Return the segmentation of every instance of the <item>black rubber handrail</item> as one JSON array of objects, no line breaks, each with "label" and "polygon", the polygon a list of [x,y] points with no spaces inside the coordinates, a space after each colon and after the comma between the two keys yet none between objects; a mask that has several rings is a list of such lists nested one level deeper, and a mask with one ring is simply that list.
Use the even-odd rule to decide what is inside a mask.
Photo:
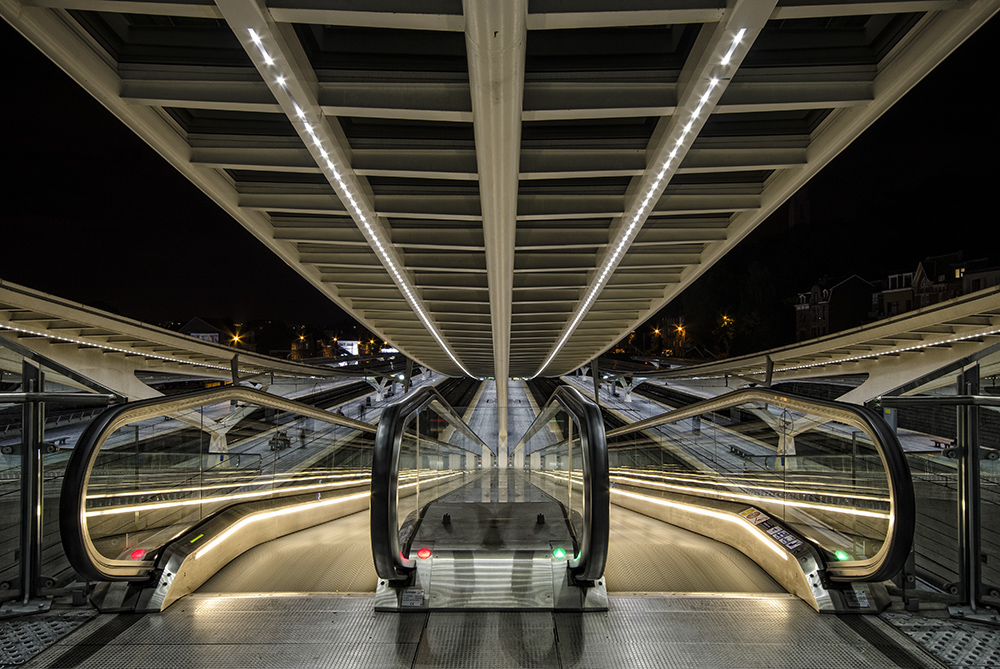
[{"label": "black rubber handrail", "polygon": [[483,446],[487,446],[454,410],[435,388],[425,387],[383,410],[376,433],[372,467],[370,509],[372,554],[377,574],[381,578],[395,584],[408,582],[415,567],[414,561],[403,555],[399,542],[397,509],[396,504],[398,492],[399,456],[405,429],[410,416],[435,403],[448,414],[456,426]]},{"label": "black rubber handrail", "polygon": [[515,448],[520,448],[550,419],[549,408],[556,404],[562,406],[575,420],[580,435],[583,460],[583,494],[584,506],[582,536],[578,537],[579,553],[567,564],[575,581],[579,583],[594,582],[602,577],[606,566],[610,528],[610,477],[606,435],[603,417],[598,406],[572,386],[562,385],[554,391]]},{"label": "black rubber handrail", "polygon": [[890,516],[886,540],[876,555],[866,560],[836,562],[827,565],[827,573],[833,581],[882,581],[896,575],[904,565],[913,544],[916,516],[914,492],[909,467],[897,436],[881,416],[867,407],[828,400],[813,399],[763,388],[745,388],[611,430],[606,435],[611,439],[708,413],[727,409],[754,402],[759,402],[852,425],[867,434],[882,460],[888,482],[890,498]]},{"label": "black rubber handrail", "polygon": [[369,433],[377,431],[373,425],[345,417],[304,404],[245,387],[234,386],[216,388],[171,396],[153,398],[114,406],[103,412],[88,424],[81,435],[67,462],[61,490],[59,524],[61,536],[66,554],[71,564],[85,579],[103,581],[125,581],[145,578],[155,565],[152,560],[115,560],[104,557],[94,546],[88,531],[85,517],[87,489],[94,462],[105,440],[120,427],[129,423],[227,401],[244,401],[255,405],[294,413],[326,422]]}]

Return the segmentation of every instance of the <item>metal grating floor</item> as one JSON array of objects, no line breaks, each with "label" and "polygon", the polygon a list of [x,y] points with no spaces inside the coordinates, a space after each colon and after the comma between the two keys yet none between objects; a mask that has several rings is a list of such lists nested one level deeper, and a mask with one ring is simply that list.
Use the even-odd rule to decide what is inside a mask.
[{"label": "metal grating floor", "polygon": [[23,664],[79,627],[96,615],[96,611],[85,610],[53,611],[19,618],[0,621],[0,666],[15,666]]},{"label": "metal grating floor", "polygon": [[372,595],[261,595],[219,596],[200,594],[185,598],[163,613],[146,615],[106,614],[100,616],[24,666],[31,668],[79,667],[83,669],[274,667],[452,667],[465,669],[498,667],[625,668],[710,667],[843,669],[848,668],[941,667],[907,638],[877,618],[822,616],[790,595],[612,595],[609,611],[600,613],[496,612],[374,613]]}]

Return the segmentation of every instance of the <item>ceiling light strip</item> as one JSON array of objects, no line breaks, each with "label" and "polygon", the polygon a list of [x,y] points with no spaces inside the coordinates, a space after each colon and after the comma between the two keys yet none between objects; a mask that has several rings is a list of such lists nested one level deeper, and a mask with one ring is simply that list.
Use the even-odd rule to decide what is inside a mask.
[{"label": "ceiling light strip", "polygon": [[[415,288],[410,284],[390,250],[392,246],[375,223],[377,215],[369,209],[360,196],[355,196],[347,181],[354,175],[349,165],[339,166],[334,159],[339,157],[339,152],[327,150],[335,143],[327,137],[321,124],[323,115],[307,111],[312,105],[300,105],[290,90],[293,84],[302,83],[294,81],[292,74],[281,69],[259,32],[251,27],[246,30],[257,51],[258,68],[262,73],[266,72],[265,78],[269,85],[273,81],[281,95],[285,97],[294,112],[290,119],[316,162],[355,221],[359,224],[372,247],[413,310],[430,333],[452,361],[468,376],[474,376],[459,360],[433,322],[415,294]],[[296,89],[305,92],[307,88],[296,85]],[[280,53],[281,49],[275,48],[272,53]]]},{"label": "ceiling light strip", "polygon": [[626,212],[625,219],[631,221],[612,244],[613,250],[601,266],[597,278],[576,310],[572,320],[547,358],[535,374],[536,377],[546,369],[572,334],[606,284],[609,276],[617,266],[626,248],[631,244],[655,203],[659,198],[709,115],[703,113],[708,106],[714,107],[736,69],[732,59],[737,50],[743,43],[747,28],[740,28],[726,44],[727,50],[701,84],[701,92],[696,105],[688,114],[679,113],[675,115],[676,122],[666,145],[671,147],[652,180],[647,182],[633,202],[642,200],[637,208]]}]

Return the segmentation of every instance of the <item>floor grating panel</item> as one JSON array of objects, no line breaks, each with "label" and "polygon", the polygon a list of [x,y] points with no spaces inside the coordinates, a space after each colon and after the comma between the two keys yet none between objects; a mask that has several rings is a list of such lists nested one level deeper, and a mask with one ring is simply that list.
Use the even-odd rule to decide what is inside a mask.
[{"label": "floor grating panel", "polygon": [[0,666],[15,666],[23,664],[48,647],[54,644],[94,617],[96,612],[88,610],[54,611],[17,618],[0,621]]}]

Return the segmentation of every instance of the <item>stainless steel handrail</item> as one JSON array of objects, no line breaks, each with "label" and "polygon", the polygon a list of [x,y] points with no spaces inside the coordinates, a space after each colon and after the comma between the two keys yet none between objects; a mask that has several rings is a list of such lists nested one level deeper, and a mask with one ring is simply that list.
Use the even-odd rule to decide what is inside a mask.
[{"label": "stainless steel handrail", "polygon": [[[66,466],[60,502],[60,531],[65,550],[72,566],[84,577],[101,581],[138,580],[145,579],[156,564],[153,560],[120,560],[107,558],[95,547],[88,531],[86,512],[87,489],[96,458],[107,438],[123,425],[227,401],[243,401],[262,407],[275,409],[372,434],[377,430],[373,425],[321,410],[306,404],[268,394],[254,389],[236,386],[226,386],[177,396],[155,398],[114,406],[97,416],[85,429],[72,452]],[[281,496],[279,489],[274,496]]]},{"label": "stainless steel handrail", "polygon": [[886,473],[889,490],[889,516],[886,540],[875,555],[865,560],[843,561],[827,565],[827,573],[833,580],[848,581],[871,581],[884,580],[896,574],[903,566],[911,548],[915,529],[915,505],[912,481],[903,450],[894,432],[878,414],[865,407],[832,401],[807,398],[763,388],[748,388],[739,390],[611,430],[607,434],[609,439],[647,430],[704,414],[758,402],[838,421],[857,428],[868,436],[879,455]]}]

